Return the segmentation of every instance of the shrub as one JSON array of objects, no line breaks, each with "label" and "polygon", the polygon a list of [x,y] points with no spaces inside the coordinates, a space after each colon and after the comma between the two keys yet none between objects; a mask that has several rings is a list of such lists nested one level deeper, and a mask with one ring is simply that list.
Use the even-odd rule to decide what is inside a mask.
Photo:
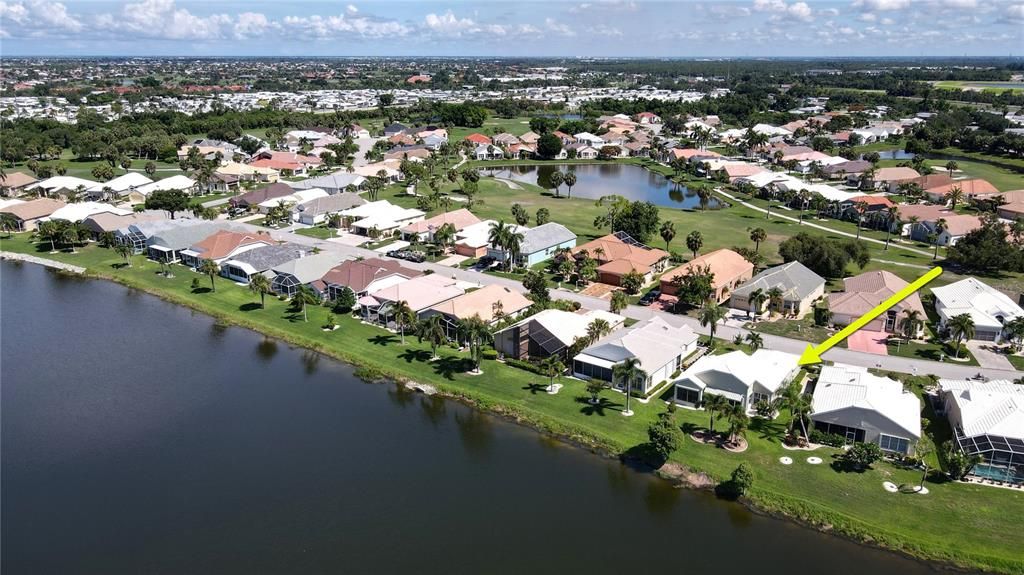
[{"label": "shrub", "polygon": [[853,444],[846,452],[843,456],[844,461],[856,469],[867,469],[875,462],[882,458],[882,453],[880,447],[874,443],[869,443],[859,442]]},{"label": "shrub", "polygon": [[846,443],[845,439],[842,435],[831,433],[826,433],[816,429],[812,429],[809,433],[809,438],[811,442],[839,448],[844,446]]},{"label": "shrub", "polygon": [[527,361],[516,359],[506,359],[505,364],[514,367],[539,375],[545,375],[537,365]]},{"label": "shrub", "polygon": [[481,351],[481,355],[482,359],[489,360],[496,360],[498,357],[498,351],[494,349],[485,349]]},{"label": "shrub", "polygon": [[678,449],[683,438],[680,430],[675,424],[672,417],[659,417],[659,419],[648,427],[648,438],[654,452],[663,460],[667,460],[670,455]]},{"label": "shrub", "polygon": [[745,494],[753,485],[754,481],[754,474],[750,467],[745,463],[741,463],[731,474],[731,482],[734,493],[738,496]]}]

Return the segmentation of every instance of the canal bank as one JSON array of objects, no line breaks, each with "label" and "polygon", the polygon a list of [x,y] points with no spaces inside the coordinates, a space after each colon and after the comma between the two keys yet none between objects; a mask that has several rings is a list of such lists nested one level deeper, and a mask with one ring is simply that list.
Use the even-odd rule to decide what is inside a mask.
[{"label": "canal bank", "polygon": [[[452,350],[444,350],[445,360],[432,365],[425,362],[426,348],[410,338],[408,346],[399,346],[398,338],[346,318],[341,329],[326,337],[318,328],[328,310],[311,310],[309,324],[288,317],[282,302],[268,300],[268,310],[259,310],[248,291],[218,279],[218,291],[194,295],[188,286],[195,275],[185,272],[170,280],[158,275],[154,265],[115,269],[118,260],[93,247],[86,255],[90,275],[111,279],[208,314],[224,322],[240,325],[313,349],[394,379],[428,382],[447,395],[590,448],[619,454],[645,442],[645,428],[663,408],[654,404],[639,407],[635,418],[621,418],[614,398],[602,413],[587,412],[574,397],[584,395],[580,384],[566,380],[566,389],[557,396],[530,393],[532,375],[486,360],[484,377],[464,376],[464,359]],[[753,436],[772,433],[772,429],[751,430],[751,451],[738,456],[703,446],[685,445],[672,460],[721,480],[742,460],[755,466],[759,477],[750,499],[760,508],[799,520],[833,532],[923,557],[970,567],[1016,572],[1023,570],[1013,542],[998,526],[1013,517],[1021,503],[1019,495],[996,494],[979,486],[934,485],[932,499],[886,500],[879,486],[884,478],[900,482],[914,481],[918,473],[880,465],[861,477],[805,466],[782,469],[775,461],[780,450],[775,440]],[[964,524],[972,531],[952,541],[940,525]],[[681,412],[684,423],[707,425],[703,413]]]}]

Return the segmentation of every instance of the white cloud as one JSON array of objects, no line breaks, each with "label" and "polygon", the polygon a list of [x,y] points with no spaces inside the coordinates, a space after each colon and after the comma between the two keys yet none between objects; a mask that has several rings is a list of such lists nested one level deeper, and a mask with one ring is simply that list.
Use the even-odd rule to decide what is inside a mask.
[{"label": "white cloud", "polygon": [[55,36],[65,33],[77,33],[82,31],[84,27],[81,21],[68,13],[66,6],[59,2],[52,2],[48,0],[23,0],[15,2],[6,2],[0,1],[0,19],[2,31],[5,37],[24,35],[35,37]]},{"label": "white cloud", "polygon": [[787,4],[784,0],[754,0],[753,9],[759,12],[769,12],[773,14],[771,18],[774,22],[786,18],[806,22],[814,21],[813,11],[807,3],[802,1],[791,4]]},{"label": "white cloud", "polygon": [[[202,17],[192,14],[189,10],[176,7],[174,0],[146,0],[138,3],[128,3],[123,6],[120,15],[102,14],[97,17],[97,27],[103,30],[136,37],[179,40],[214,40],[233,36],[234,19],[226,14],[216,14]],[[251,16],[246,19],[251,21]]]},{"label": "white cloud", "polygon": [[249,12],[239,14],[233,31],[235,39],[244,39],[262,36],[270,29],[278,26],[276,22],[271,22],[264,14]]},{"label": "white cloud", "polygon": [[394,20],[379,20],[368,17],[340,14],[336,16],[326,16],[314,15],[306,17],[296,16],[285,17],[282,23],[285,28],[310,34],[320,39],[335,38],[347,36],[352,36],[367,39],[375,39],[389,37],[401,37],[409,35],[412,31],[410,27]]},{"label": "white cloud", "polygon": [[1006,7],[1004,16],[1004,20],[1015,23],[1024,22],[1024,3],[1020,4],[1013,4]]},{"label": "white cloud", "polygon": [[357,14],[359,10],[356,6],[352,4],[348,4],[346,7],[346,11],[347,13],[352,15]]},{"label": "white cloud", "polygon": [[941,0],[941,5],[948,8],[965,9],[976,8],[978,4],[977,0]]},{"label": "white cloud", "polygon": [[871,12],[866,12],[859,15],[858,20],[865,22],[874,22],[878,19],[877,15]]},{"label": "white cloud", "polygon": [[458,36],[465,32],[471,32],[478,31],[478,27],[472,19],[456,17],[451,10],[439,16],[439,15],[432,13],[426,15],[424,22],[425,27],[432,31],[440,33]]},{"label": "white cloud", "polygon": [[852,4],[853,7],[871,11],[889,11],[902,10],[907,8],[911,5],[911,0],[855,0]]},{"label": "white cloud", "polygon": [[563,23],[560,23],[551,18],[545,18],[545,28],[550,32],[568,37],[572,37],[576,35],[574,31],[567,25]]}]

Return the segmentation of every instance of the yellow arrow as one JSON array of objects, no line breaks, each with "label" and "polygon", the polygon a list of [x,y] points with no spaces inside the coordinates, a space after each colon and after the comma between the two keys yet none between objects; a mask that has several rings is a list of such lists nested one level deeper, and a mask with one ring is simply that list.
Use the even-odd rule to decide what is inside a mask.
[{"label": "yellow arrow", "polygon": [[821,363],[821,355],[863,327],[895,305],[913,293],[919,290],[932,280],[941,275],[943,271],[941,267],[935,267],[907,286],[894,294],[867,313],[857,319],[816,347],[809,344],[800,357],[798,364],[803,365]]}]

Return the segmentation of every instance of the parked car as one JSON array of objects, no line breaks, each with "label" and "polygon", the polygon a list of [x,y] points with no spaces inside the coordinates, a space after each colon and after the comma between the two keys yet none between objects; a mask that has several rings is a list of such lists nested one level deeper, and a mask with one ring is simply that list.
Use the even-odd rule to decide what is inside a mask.
[{"label": "parked car", "polygon": [[423,252],[411,250],[392,250],[385,254],[389,257],[400,259],[416,263],[421,263],[426,260],[426,256]]},{"label": "parked car", "polygon": [[659,298],[661,294],[660,290],[655,289],[648,292],[639,300],[638,304],[642,306],[650,306]]}]

